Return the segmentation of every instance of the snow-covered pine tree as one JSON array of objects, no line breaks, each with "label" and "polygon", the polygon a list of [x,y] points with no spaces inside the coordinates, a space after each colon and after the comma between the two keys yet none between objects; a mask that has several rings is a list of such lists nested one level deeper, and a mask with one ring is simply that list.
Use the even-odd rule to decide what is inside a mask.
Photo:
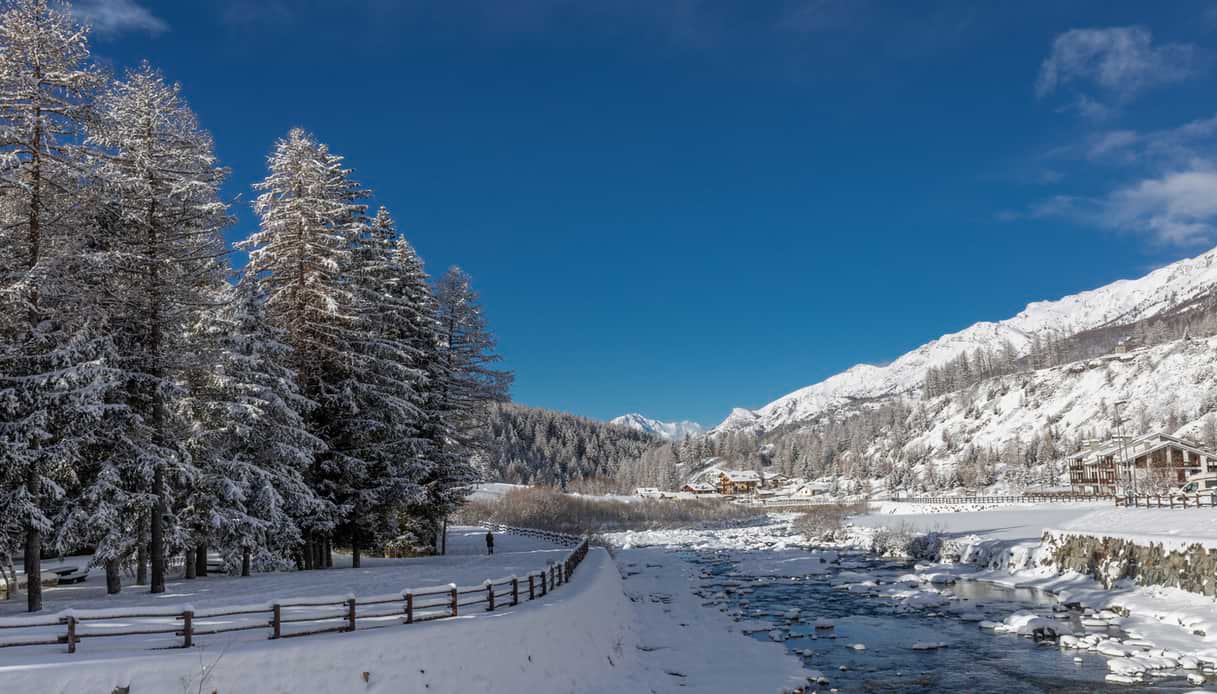
[{"label": "snow-covered pine tree", "polygon": [[327,565],[322,549],[338,522],[347,523],[351,517],[349,483],[364,477],[363,460],[351,454],[358,443],[352,440],[362,404],[349,386],[359,381],[363,360],[355,357],[365,347],[358,285],[347,276],[355,264],[354,253],[366,228],[365,207],[341,159],[303,129],[293,129],[287,137],[278,141],[269,160],[269,176],[255,186],[261,193],[253,206],[260,218],[259,230],[237,246],[251,252],[247,272],[265,297],[267,319],[282,332],[290,347],[302,394],[316,404],[308,420],[308,429],[327,445],[317,456],[307,478],[312,487],[333,503],[334,517],[317,518],[305,531],[300,563],[307,569]]},{"label": "snow-covered pine tree", "polygon": [[420,434],[422,392],[427,376],[417,334],[422,316],[415,297],[401,290],[402,273],[398,266],[397,233],[389,212],[382,207],[374,219],[355,219],[362,226],[349,275],[354,291],[355,339],[353,345],[356,368],[349,369],[340,385],[350,400],[349,410],[336,424],[345,445],[332,451],[330,488],[335,500],[351,509],[340,535],[353,549],[353,566],[359,567],[362,548],[380,544],[398,534],[395,522],[400,508],[424,498],[421,482],[430,465],[424,456],[427,443]]},{"label": "snow-covered pine tree", "polygon": [[245,275],[235,288],[228,288],[223,310],[207,313],[193,330],[202,340],[217,347],[215,362],[192,373],[188,402],[192,421],[191,451],[200,472],[193,485],[201,497],[213,501],[209,513],[198,520],[207,524],[210,538],[225,559],[231,574],[239,566],[242,576],[256,570],[282,568],[291,562],[302,540],[301,526],[331,512],[306,483],[303,477],[313,463],[313,455],[325,446],[305,428],[305,415],[314,405],[300,394],[290,363],[290,348],[283,341],[282,333],[267,322],[257,283]]},{"label": "snow-covered pine tree", "polygon": [[463,499],[477,475],[471,462],[483,449],[487,408],[491,403],[507,401],[513,377],[511,372],[492,368],[502,358],[495,352],[496,341],[484,317],[477,292],[473,290],[469,275],[454,265],[438,282],[435,292],[438,353],[433,361],[432,387],[434,391],[428,408],[442,425],[431,433],[437,474],[431,486],[437,513],[445,515]]},{"label": "snow-covered pine tree", "polygon": [[89,228],[80,228],[79,206],[84,165],[78,142],[91,98],[102,79],[89,62],[87,30],[75,24],[65,7],[42,0],[11,0],[0,7],[0,197],[5,217],[0,234],[0,413],[0,467],[7,479],[0,496],[0,515],[22,528],[26,572],[29,577],[28,606],[31,611],[41,610],[40,561],[44,535],[53,528],[47,503],[62,493],[61,482],[70,482],[84,446],[89,445],[110,405],[103,317],[89,314],[80,289],[81,280],[92,273]]},{"label": "snow-covered pine tree", "polygon": [[199,320],[200,313],[216,308],[215,287],[223,281],[225,246],[222,231],[233,221],[218,191],[228,172],[217,164],[212,140],[180,95],[180,86],[167,84],[161,74],[145,63],[116,82],[98,99],[96,121],[89,126],[88,142],[100,151],[94,172],[117,217],[106,240],[115,278],[108,294],[114,334],[127,376],[127,396],[130,406],[140,414],[140,425],[130,432],[131,464],[137,468],[125,477],[140,486],[149,507],[138,511],[150,525],[151,592],[164,591],[167,544],[183,550],[187,537],[172,515],[175,491],[194,474],[189,456],[180,448],[191,425],[177,406],[184,393],[180,383],[186,368],[202,360],[208,346],[190,342],[186,328]]}]

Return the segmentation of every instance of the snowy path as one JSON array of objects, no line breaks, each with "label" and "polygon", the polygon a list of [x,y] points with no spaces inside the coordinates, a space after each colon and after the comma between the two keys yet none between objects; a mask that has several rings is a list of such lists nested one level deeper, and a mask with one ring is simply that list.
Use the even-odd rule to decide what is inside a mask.
[{"label": "snowy path", "polygon": [[659,549],[618,550],[616,558],[624,580],[625,592],[630,601],[642,665],[639,686],[619,692],[647,691],[656,693],[690,691],[714,694],[736,694],[740,692],[774,692],[787,690],[806,684],[807,674],[798,659],[790,656],[781,645],[759,642],[743,634],[741,625],[720,611],[703,606],[704,600],[692,593],[701,569],[671,552]]}]

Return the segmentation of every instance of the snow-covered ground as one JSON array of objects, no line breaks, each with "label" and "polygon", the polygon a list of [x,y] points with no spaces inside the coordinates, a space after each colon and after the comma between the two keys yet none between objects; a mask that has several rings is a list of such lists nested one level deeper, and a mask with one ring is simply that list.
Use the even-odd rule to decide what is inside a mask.
[{"label": "snow-covered ground", "polygon": [[1047,526],[1064,533],[1080,534],[1129,540],[1139,544],[1154,543],[1163,545],[1167,549],[1180,549],[1195,543],[1210,549],[1217,549],[1217,509],[1210,508],[1174,509],[1134,509],[1105,507],[1069,521]]},{"label": "snow-covered ground", "polygon": [[491,613],[479,612],[450,620],[356,632],[277,641],[262,639],[234,644],[206,640],[188,651],[175,649],[120,658],[91,655],[88,643],[73,657],[60,652],[33,662],[0,664],[0,691],[48,693],[109,692],[121,686],[136,692],[218,691],[222,692],[319,693],[428,691],[433,692],[623,692],[622,682],[647,671],[639,663],[619,577],[606,551],[593,549],[569,585],[516,609]]},{"label": "snow-covered ground", "polygon": [[[163,607],[189,605],[197,609],[219,606],[265,603],[274,600],[353,593],[357,596],[380,595],[402,591],[408,588],[431,586],[453,582],[463,585],[478,585],[485,579],[541,571],[549,562],[560,561],[571,550],[539,539],[506,534],[496,534],[496,554],[488,557],[484,542],[485,530],[476,528],[452,528],[448,535],[447,556],[410,559],[387,559],[365,558],[359,570],[349,569],[350,555],[335,554],[335,569],[255,574],[249,577],[212,576],[191,580],[171,576],[164,593],[152,595],[146,588],[134,585],[128,579],[121,594],[106,596],[104,572],[94,569],[85,583],[47,588],[44,592],[44,613],[53,613],[70,608],[78,609]],[[0,617],[24,615],[25,600],[19,597],[0,603]],[[0,649],[0,666],[14,651]],[[44,566],[57,566],[53,560]],[[92,648],[92,642],[81,649]]]},{"label": "snow-covered ground", "polygon": [[983,539],[1013,541],[1039,540],[1045,528],[1064,526],[1101,508],[1105,509],[1111,504],[1062,504],[987,506],[943,505],[937,506],[900,503],[880,504],[874,513],[853,518],[851,522],[857,527],[906,527],[922,532],[939,532],[950,537],[964,537],[974,535]]},{"label": "snow-covered ground", "polygon": [[[67,655],[62,646],[0,649],[0,691],[103,692],[126,686],[135,692],[212,691],[305,692],[498,691],[622,693],[699,691],[714,694],[786,691],[807,682],[801,664],[779,646],[750,639],[722,613],[705,609],[691,590],[692,567],[673,554],[656,550],[620,551],[616,564],[604,550],[593,549],[569,585],[509,611],[469,613],[456,618],[403,627],[396,618],[380,628],[270,642],[262,631],[200,638],[193,649],[150,650],[145,640],[103,639],[83,642],[76,655]],[[475,585],[485,578],[537,570],[570,550],[541,541],[507,534],[497,535],[495,556],[485,556],[482,528],[456,528],[449,534],[449,556],[414,560],[370,560],[365,568],[172,581],[166,594],[156,597],[132,588],[108,599],[96,576],[83,586],[47,590],[49,609],[113,607],[122,609],[190,603],[197,609],[220,605],[264,603],[271,599],[344,593],[381,594],[450,581]],[[20,607],[14,604],[5,610],[14,615]],[[170,635],[164,647],[179,642]]]}]

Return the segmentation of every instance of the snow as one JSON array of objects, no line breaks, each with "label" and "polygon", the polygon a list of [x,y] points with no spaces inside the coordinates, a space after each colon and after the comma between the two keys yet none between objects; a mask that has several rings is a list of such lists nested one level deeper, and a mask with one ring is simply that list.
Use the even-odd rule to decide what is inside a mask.
[{"label": "snow", "polygon": [[949,537],[961,537],[974,536],[986,540],[1019,541],[1038,540],[1046,527],[1062,526],[1095,510],[1101,504],[1050,504],[995,507],[987,510],[958,510],[965,507],[942,505],[939,512],[907,513],[895,513],[896,510],[925,511],[927,507],[911,504],[894,503],[880,508],[889,511],[851,517],[851,523],[859,527],[875,528],[884,527],[903,527],[922,532],[937,532]]},{"label": "snow", "polygon": [[1211,549],[1217,549],[1217,510],[1212,508],[1170,509],[1132,509],[1116,507],[1105,507],[1060,524],[1049,524],[1053,531],[1065,535],[1087,535],[1128,540],[1140,544],[1161,544],[1167,550],[1182,549],[1195,544]]},{"label": "snow", "polygon": [[670,441],[681,441],[691,436],[696,436],[704,433],[706,428],[695,422],[689,421],[665,422],[649,418],[637,413],[631,413],[610,420],[610,424],[626,427],[652,434]]},{"label": "snow", "polygon": [[[421,586],[439,586],[446,591],[453,581],[463,586],[480,586],[487,577],[534,574],[565,558],[571,549],[536,538],[501,533],[496,535],[496,554],[485,555],[485,528],[455,527],[449,529],[448,552],[446,556],[396,560],[365,558],[361,569],[349,569],[349,556],[336,555],[336,569],[255,574],[249,577],[213,576],[197,580],[170,579],[165,593],[153,595],[142,587],[127,584],[119,595],[106,596],[104,577],[99,571],[82,584],[47,588],[44,593],[44,614],[32,617],[23,616],[24,600],[0,601],[0,625],[30,620],[55,625],[70,612],[79,617],[118,617],[124,615],[164,616],[163,620],[140,620],[164,628],[178,625],[174,617],[191,608],[196,614],[196,629],[266,622],[266,614],[254,614],[241,618],[206,619],[207,615],[226,611],[269,610],[271,605],[327,604],[317,609],[293,609],[293,617],[335,613],[352,596],[365,600],[388,596],[400,597],[404,591],[428,592]],[[109,638],[86,641],[80,648],[82,653],[105,652],[123,653],[178,644],[181,639],[168,634],[140,639]],[[60,661],[63,656],[56,647],[0,650],[0,668],[12,662]],[[89,623],[88,628],[96,631],[119,630],[122,620]],[[236,637],[245,640],[264,640],[268,632],[255,628]],[[62,626],[44,630],[53,635],[63,634]],[[429,598],[419,609],[434,601]]]},{"label": "snow", "polygon": [[[736,622],[722,612],[703,607],[703,600],[692,593],[692,586],[698,578],[699,569],[674,554],[660,549],[631,549],[616,552],[633,614],[638,646],[645,671],[624,692],[669,692],[688,691],[733,694],[740,692],[776,692],[802,686],[813,673],[804,670],[799,660],[788,654],[780,641],[785,639],[782,631],[767,644],[744,636],[742,623]],[[665,673],[666,680],[656,677],[657,673]]]},{"label": "snow", "polygon": [[[998,347],[1008,340],[1019,356],[1028,353],[1035,335],[1052,332],[1066,335],[1101,326],[1126,324],[1142,320],[1209,293],[1217,282],[1217,248],[1201,255],[1162,267],[1139,279],[1121,281],[1054,301],[1032,303],[1016,316],[1000,322],[982,322],[927,343],[881,367],[862,364],[813,385],[797,390],[756,410],[737,408],[710,433],[720,433],[745,429],[769,431],[786,424],[810,420],[817,415],[857,403],[899,396],[915,396],[921,387],[927,368],[941,366],[965,352]],[[1067,367],[1050,368],[1056,380],[1085,380],[1085,385],[1077,394],[1097,395],[1101,390],[1126,390],[1124,397],[1138,395],[1138,401],[1154,405],[1192,389],[1165,388],[1163,383],[1146,381],[1143,388],[1128,382],[1121,388],[1104,387],[1103,369],[1089,369],[1089,362],[1083,362],[1082,379],[1069,379],[1062,373]],[[1083,402],[1085,411],[1074,414],[1065,405],[1072,401],[1062,394],[1052,412],[1068,418],[1060,426],[1071,429],[1078,419],[1089,418],[1089,410],[1098,406],[1098,397],[1089,397]],[[1010,419],[1017,417],[1017,401],[999,407]],[[1153,363],[1146,362],[1127,370],[1143,371]],[[1194,403],[1180,403],[1180,409],[1194,409]],[[1021,388],[1009,394],[1017,400],[1021,397]],[[1170,364],[1164,372],[1178,371]],[[1116,359],[1111,365],[1117,367],[1123,363]],[[1198,365],[1190,374],[1200,373]],[[1110,403],[1121,397],[1108,397]]]},{"label": "snow", "polygon": [[506,494],[510,491],[520,489],[527,489],[528,485],[521,485],[497,482],[483,483],[475,485],[473,492],[469,495],[468,499],[472,501],[492,502],[498,501]]},{"label": "snow", "polygon": [[[0,664],[0,690],[48,692],[108,691],[121,686],[139,692],[194,691],[205,675],[205,691],[248,691],[273,692],[394,692],[417,689],[436,692],[507,691],[626,691],[615,687],[627,673],[636,673],[634,649],[619,578],[606,552],[593,549],[569,585],[512,611],[477,614],[429,623],[281,641],[258,639],[232,649],[215,637],[189,651],[172,650],[123,658],[101,659],[88,655],[88,641],[74,657],[57,652],[52,663]],[[603,688],[585,685],[600,682]]]}]

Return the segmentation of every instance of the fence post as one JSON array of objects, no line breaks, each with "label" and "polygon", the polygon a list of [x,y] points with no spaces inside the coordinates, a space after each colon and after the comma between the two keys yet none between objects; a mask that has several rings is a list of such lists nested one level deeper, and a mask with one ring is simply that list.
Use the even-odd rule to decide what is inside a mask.
[{"label": "fence post", "polygon": [[76,650],[77,637],[76,634],[76,625],[77,621],[74,615],[70,615],[66,618],[67,622],[67,638],[68,654],[74,654]]},{"label": "fence post", "polygon": [[542,598],[548,593],[547,580],[545,572],[540,572],[539,576],[541,580],[541,592]]},{"label": "fence post", "polygon": [[485,586],[487,591],[488,607],[488,611],[495,611],[495,596],[494,585],[488,578],[485,582]]},{"label": "fence post", "polygon": [[356,629],[356,597],[352,597],[347,600],[347,611],[348,631],[354,632]]},{"label": "fence post", "polygon": [[189,648],[195,645],[195,610],[187,610],[181,613],[181,648]]},{"label": "fence post", "polygon": [[272,606],[273,613],[272,624],[273,633],[271,639],[277,639],[281,638],[281,623],[282,625],[281,605],[277,603]]},{"label": "fence post", "polygon": [[528,578],[529,600],[535,599],[535,577],[529,573]]},{"label": "fence post", "polygon": [[451,612],[452,617],[458,617],[458,591],[455,584],[450,584]]},{"label": "fence post", "polygon": [[405,604],[406,624],[413,624],[413,602],[414,596],[412,591],[405,593]]},{"label": "fence post", "polygon": [[512,582],[512,606],[518,605],[519,601],[519,578],[513,575]]}]

